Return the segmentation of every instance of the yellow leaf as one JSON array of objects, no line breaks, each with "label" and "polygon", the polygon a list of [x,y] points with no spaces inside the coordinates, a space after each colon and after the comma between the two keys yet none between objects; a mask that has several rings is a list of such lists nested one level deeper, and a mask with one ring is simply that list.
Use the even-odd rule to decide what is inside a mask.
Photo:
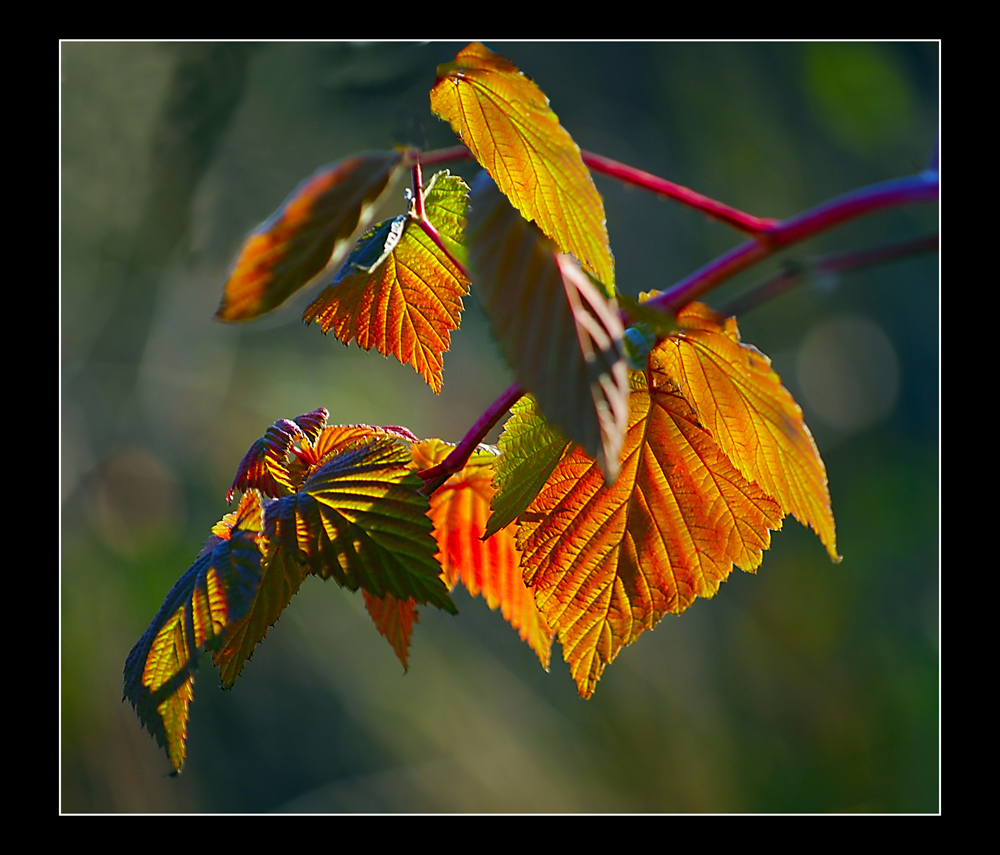
[{"label": "yellow leaf", "polygon": [[697,417],[745,478],[756,482],[788,512],[816,531],[832,559],[837,562],[835,526],[824,463],[803,417],[802,411],[771,366],[769,359],[754,347],[741,343],[735,319],[724,320],[702,304],[691,304],[676,315],[679,329],[652,351],[652,367],[676,386],[693,407]]},{"label": "yellow leaf", "polygon": [[570,253],[611,291],[614,286],[614,264],[607,235],[603,202],[582,159],[578,146],[560,124],[542,91],[505,58],[474,42],[458,54],[453,62],[439,65],[436,82],[431,92],[431,110],[446,120],[524,218],[532,220],[565,252]]}]

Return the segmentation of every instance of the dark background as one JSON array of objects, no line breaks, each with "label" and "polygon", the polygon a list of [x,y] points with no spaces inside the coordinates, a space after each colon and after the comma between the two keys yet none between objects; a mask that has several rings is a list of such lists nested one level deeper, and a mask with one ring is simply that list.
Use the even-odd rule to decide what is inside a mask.
[{"label": "dark background", "polygon": [[[274,811],[933,812],[939,808],[939,272],[937,253],[802,286],[739,319],[743,336],[766,353],[803,407],[828,467],[843,564],[832,566],[817,538],[789,518],[756,576],[735,572],[716,597],[646,633],[608,668],[592,700],[580,700],[556,645],[548,675],[497,612],[457,591],[459,617],[422,611],[406,675],[356,595],[310,578],[230,692],[221,692],[207,661],[196,682],[186,769],[178,779],[120,694],[124,658],[226,507],[223,498],[242,454],[272,421],[327,406],[333,423],[405,424],[419,436],[457,440],[512,378],[495,351],[473,294],[445,365],[444,392],[435,397],[411,368],[326,338],[299,318],[315,287],[255,324],[229,327],[213,320],[229,263],[244,236],[316,167],[357,151],[405,143],[432,149],[455,144],[455,136],[428,108],[437,63],[450,60],[465,43],[187,44],[66,42],[62,44],[61,423],[61,810],[68,812]],[[785,217],[859,186],[920,171],[928,162],[938,130],[939,46],[935,43],[679,44],[675,43],[490,43],[537,82],[580,147],[614,157],[761,216]],[[699,214],[598,176],[621,291],[663,289],[743,239]],[[868,217],[795,248],[712,295],[715,306],[791,259],[936,231],[936,205]],[[401,190],[385,214],[404,210]],[[471,164],[451,166],[471,178]]]}]

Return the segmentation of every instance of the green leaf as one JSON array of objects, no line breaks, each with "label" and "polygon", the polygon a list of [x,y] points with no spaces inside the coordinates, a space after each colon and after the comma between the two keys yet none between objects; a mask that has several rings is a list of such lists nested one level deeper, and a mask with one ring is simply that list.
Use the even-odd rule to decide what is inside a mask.
[{"label": "green leaf", "polygon": [[272,216],[247,237],[230,270],[222,302],[215,316],[226,321],[250,320],[274,309],[347,251],[351,236],[370,222],[374,208],[393,183],[402,164],[402,151],[362,153],[321,168],[299,185]]},{"label": "green leaf", "polygon": [[628,414],[628,379],[622,339],[624,332],[615,301],[607,299],[591,279],[532,224],[519,215],[484,172],[472,184],[469,230],[470,264],[477,287],[502,353],[512,367],[520,384],[535,396],[545,417],[599,462],[608,479],[615,477]]},{"label": "green leaf", "polygon": [[488,538],[514,521],[534,499],[571,443],[561,432],[548,425],[531,395],[525,395],[511,409],[511,415],[505,424],[499,442],[500,455],[494,463],[494,484],[496,492],[491,501],[492,513],[487,523],[484,538]]},{"label": "green leaf", "polygon": [[[374,347],[385,356],[392,355],[404,364],[411,364],[435,392],[441,392],[444,354],[450,347],[450,331],[458,328],[469,281],[462,270],[437,246],[414,219],[402,216],[380,223],[362,237],[333,281],[304,312],[304,322],[318,321],[324,333],[333,332],[345,345],[354,339],[366,351]],[[454,256],[465,256],[461,246],[469,190],[461,179],[446,172],[434,176],[426,192],[426,215]]]},{"label": "green leaf", "polygon": [[307,477],[298,493],[279,499],[268,513],[268,545],[284,552],[283,561],[292,556],[305,565],[309,573],[332,579],[351,590],[363,589],[378,599],[390,594],[397,599],[431,604],[453,613],[457,611],[440,576],[441,568],[436,558],[437,546],[427,514],[430,500],[419,492],[423,482],[409,466],[411,458],[408,450],[397,446],[392,436],[372,436],[335,453]]},{"label": "green leaf", "polygon": [[193,670],[199,651],[220,645],[227,627],[241,620],[253,603],[260,580],[260,551],[258,537],[261,527],[261,508],[259,495],[253,491],[245,494],[237,512],[229,515],[218,525],[198,558],[172,589],[146,632],[128,655],[124,672],[124,697],[129,700],[143,724],[167,752],[175,771],[180,772],[185,760],[188,712],[193,693]]},{"label": "green leaf", "polygon": [[[260,581],[252,601],[245,615],[228,626],[222,644],[213,653],[213,662],[219,669],[223,687],[227,689],[231,688],[258,644],[264,639],[268,630],[278,619],[284,609],[299,589],[306,574],[305,568],[294,556],[272,547],[268,549],[266,559],[262,564]],[[276,503],[271,502],[265,510],[264,532],[265,544],[273,539],[273,520],[269,521],[267,509],[275,507]]]}]

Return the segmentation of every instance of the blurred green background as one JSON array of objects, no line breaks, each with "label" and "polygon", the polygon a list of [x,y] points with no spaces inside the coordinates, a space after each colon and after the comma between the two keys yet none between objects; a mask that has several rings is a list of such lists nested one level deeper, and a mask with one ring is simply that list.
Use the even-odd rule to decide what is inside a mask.
[{"label": "blurred green background", "polygon": [[[333,423],[405,424],[418,435],[457,440],[511,379],[492,342],[473,294],[445,365],[444,392],[437,398],[410,368],[339,343],[299,321],[314,287],[254,325],[230,326],[213,321],[227,268],[242,239],[314,168],[357,151],[406,143],[430,149],[455,144],[454,135],[428,109],[436,68],[465,44],[360,43],[195,44],[62,43],[61,472],[61,809],[66,812],[466,812],[935,812],[939,806],[939,271],[936,253],[800,287],[739,319],[744,338],[766,352],[803,407],[828,467],[843,564],[833,566],[815,536],[788,519],[756,576],[736,571],[717,596],[646,633],[607,669],[592,701],[580,700],[556,646],[549,674],[499,615],[458,591],[459,617],[422,610],[406,675],[354,594],[309,578],[231,692],[221,692],[207,661],[197,678],[186,769],[178,779],[121,695],[124,658],[226,508],[223,498],[242,454],[272,421],[327,406]],[[862,185],[922,170],[938,133],[939,46],[935,43],[768,44],[490,43],[536,81],[580,146],[632,164],[759,215],[782,218]],[[740,235],[689,210],[599,177],[621,291],[661,290],[742,240]],[[712,295],[716,307],[778,266],[780,261],[937,231],[938,207],[922,206],[867,218],[790,251]],[[386,215],[404,211],[401,189]],[[471,164],[451,166],[471,179]]]}]

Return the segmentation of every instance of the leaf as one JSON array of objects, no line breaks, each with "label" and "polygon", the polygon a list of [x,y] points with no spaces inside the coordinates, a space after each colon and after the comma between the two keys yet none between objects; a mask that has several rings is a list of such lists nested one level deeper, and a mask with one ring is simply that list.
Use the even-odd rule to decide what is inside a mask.
[{"label": "leaf", "polygon": [[231,502],[236,492],[257,489],[265,495],[274,498],[294,492],[288,468],[288,456],[294,442],[306,436],[297,423],[284,419],[280,419],[266,430],[265,436],[253,443],[239,464],[234,480],[226,496],[227,502]]},{"label": "leaf", "polygon": [[623,328],[614,300],[607,300],[589,278],[533,225],[517,214],[487,175],[481,173],[472,186],[470,220],[470,262],[482,301],[504,357],[513,368],[520,384],[535,396],[548,421],[598,460],[610,479],[614,479],[627,416],[628,379],[622,341]]},{"label": "leaf", "polygon": [[[367,351],[374,347],[381,353],[412,365],[437,394],[442,386],[443,354],[450,348],[450,331],[459,328],[464,296],[468,293],[469,280],[445,253],[427,236],[415,220],[404,215],[377,225],[362,237],[331,285],[304,311],[304,322],[318,321],[324,333],[333,332],[345,345],[354,340]],[[428,218],[450,246],[460,252],[468,190],[462,179],[445,171],[434,176],[426,192],[425,205]]]},{"label": "leaf", "polygon": [[388,594],[381,598],[374,597],[366,591],[363,591],[365,605],[379,632],[388,639],[405,670],[408,670],[408,656],[409,644],[413,626],[420,618],[414,600],[400,600]]},{"label": "leaf", "polygon": [[[500,609],[504,617],[536,654],[544,668],[549,669],[552,633],[535,606],[534,597],[524,583],[514,542],[514,525],[501,528],[493,537],[484,542],[485,523],[493,493],[493,465],[497,457],[495,451],[482,446],[461,471],[451,476],[431,497],[430,513],[439,550],[438,556],[446,583],[453,588],[460,580],[473,596],[482,595],[491,610]],[[442,463],[455,446],[438,440],[425,440],[411,448],[417,469],[427,469]]]},{"label": "leaf", "polygon": [[396,446],[393,435],[365,436],[351,445],[341,446],[308,475],[298,492],[280,499],[268,511],[268,543],[306,565],[309,573],[333,579],[351,590],[363,589],[378,599],[390,594],[400,600],[413,599],[419,603],[429,603],[452,613],[456,611],[441,577],[431,523],[426,514],[430,501],[419,492],[423,482],[409,467],[410,455],[407,449]]},{"label": "leaf", "polygon": [[603,202],[582,159],[578,146],[560,124],[542,91],[505,58],[476,42],[463,49],[452,62],[440,65],[430,96],[432,112],[447,121],[522,216],[533,221],[566,253],[570,253],[612,292],[614,287],[614,263],[607,235]]},{"label": "leaf", "polygon": [[769,529],[781,528],[782,510],[759,487],[743,478],[696,419],[684,398],[666,382],[650,391],[642,374],[633,374],[629,419],[619,478],[607,485],[594,461],[578,447],[562,458],[538,496],[521,516],[517,539],[526,583],[535,587],[536,604],[557,634],[581,696],[590,697],[605,666],[643,631],[652,628],[667,613],[681,613],[698,597],[712,597],[735,563],[747,572],[756,569],[770,541]]},{"label": "leaf", "polygon": [[346,251],[350,237],[370,221],[374,208],[393,183],[402,164],[402,151],[362,153],[321,168],[297,187],[273,215],[247,237],[230,270],[222,302],[215,316],[224,321],[241,321],[253,319],[277,307]]},{"label": "leaf", "polygon": [[825,467],[801,410],[763,353],[741,342],[735,319],[726,319],[697,302],[683,309],[676,318],[681,328],[653,351],[653,367],[670,380],[692,405],[698,418],[746,479],[756,482],[799,521],[814,528],[833,560],[837,562],[835,527]]},{"label": "leaf", "polygon": [[505,423],[498,445],[501,452],[494,465],[494,481],[495,493],[491,501],[492,513],[487,523],[484,537],[488,538],[514,521],[528,506],[543,486],[571,442],[561,433],[547,424],[532,395],[524,395],[511,409],[511,415]]},{"label": "leaf", "polygon": [[[253,599],[245,615],[228,625],[222,644],[213,652],[213,662],[219,669],[223,687],[227,689],[232,688],[243,667],[292,598],[298,591],[306,575],[304,567],[291,555],[272,547],[266,550],[266,560],[262,561],[260,582]],[[269,520],[266,508],[264,518],[264,542],[274,541],[273,520]],[[267,507],[275,507],[273,502]]]},{"label": "leaf", "polygon": [[179,772],[184,764],[189,704],[193,694],[193,668],[200,649],[219,644],[227,627],[240,620],[251,606],[260,580],[260,550],[257,537],[261,527],[261,509],[259,496],[255,491],[244,494],[237,512],[230,515],[219,525],[194,563],[171,590],[150,626],[127,657],[124,674],[124,695],[136,711],[142,723],[166,750],[175,771]]}]

